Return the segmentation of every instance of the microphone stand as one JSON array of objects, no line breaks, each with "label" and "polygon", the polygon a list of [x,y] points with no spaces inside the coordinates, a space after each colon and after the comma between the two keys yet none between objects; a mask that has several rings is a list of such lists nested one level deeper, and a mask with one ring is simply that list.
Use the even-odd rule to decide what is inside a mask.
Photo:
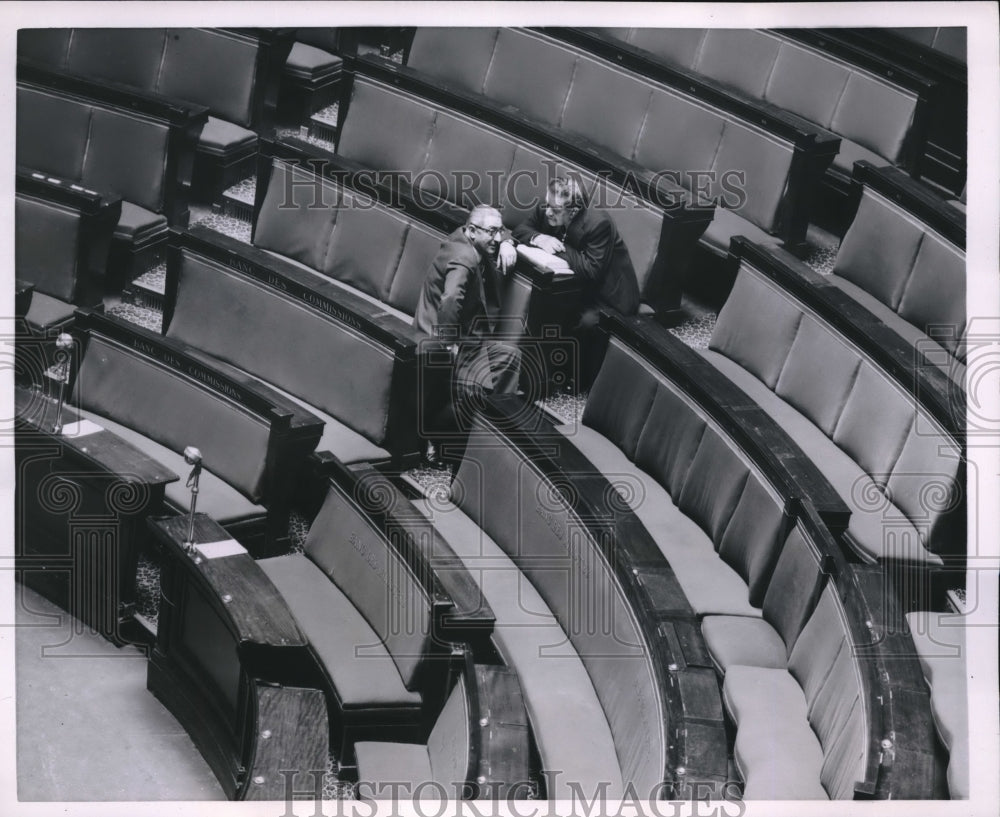
[{"label": "microphone stand", "polygon": [[184,449],[184,456],[185,462],[193,467],[185,486],[191,488],[191,496],[187,536],[183,546],[186,552],[191,553],[194,549],[194,523],[195,517],[200,475],[202,467],[202,455],[199,449],[193,446],[189,446]]},{"label": "microphone stand", "polygon": [[70,378],[71,361],[72,357],[73,337],[67,333],[61,333],[56,340],[56,348],[55,357],[58,368],[57,375],[58,391],[56,415],[55,421],[52,429],[54,434],[61,435],[63,427],[63,408],[65,400],[65,390]]}]

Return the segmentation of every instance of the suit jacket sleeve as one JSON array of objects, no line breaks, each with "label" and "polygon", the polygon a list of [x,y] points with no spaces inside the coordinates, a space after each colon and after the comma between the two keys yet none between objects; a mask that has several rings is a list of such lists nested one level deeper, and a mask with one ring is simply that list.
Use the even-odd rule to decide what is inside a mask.
[{"label": "suit jacket sleeve", "polygon": [[462,308],[466,298],[471,275],[469,267],[456,258],[452,258],[448,262],[445,273],[444,284],[438,314],[437,325],[441,327],[446,326],[461,326],[460,316]]},{"label": "suit jacket sleeve", "polygon": [[583,235],[579,246],[570,246],[566,241],[563,254],[568,264],[575,274],[595,283],[601,283],[602,272],[607,269],[609,257],[614,249],[614,236],[609,221],[603,220],[598,222]]}]

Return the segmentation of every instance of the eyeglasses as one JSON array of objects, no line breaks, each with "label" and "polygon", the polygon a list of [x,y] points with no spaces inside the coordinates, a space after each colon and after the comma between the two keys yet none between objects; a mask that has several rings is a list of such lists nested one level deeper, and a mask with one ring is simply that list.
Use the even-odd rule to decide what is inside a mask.
[{"label": "eyeglasses", "polygon": [[476,224],[471,224],[470,226],[488,235],[492,238],[496,238],[503,234],[504,229],[502,226],[498,227],[487,228]]}]

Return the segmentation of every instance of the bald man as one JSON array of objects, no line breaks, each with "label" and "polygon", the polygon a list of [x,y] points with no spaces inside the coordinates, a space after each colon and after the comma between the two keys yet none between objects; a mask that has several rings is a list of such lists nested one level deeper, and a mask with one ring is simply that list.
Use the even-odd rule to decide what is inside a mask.
[{"label": "bald man", "polygon": [[[520,366],[519,352],[513,346],[493,337],[500,311],[502,278],[517,260],[514,245],[502,224],[500,211],[480,204],[470,212],[467,223],[453,232],[442,244],[425,278],[414,317],[414,327],[449,342],[454,361],[454,372],[451,411],[460,410],[461,404],[490,393],[512,393],[517,390]],[[454,429],[458,414],[449,416],[449,421],[435,424]],[[432,405],[434,396],[425,395],[424,406]]]}]

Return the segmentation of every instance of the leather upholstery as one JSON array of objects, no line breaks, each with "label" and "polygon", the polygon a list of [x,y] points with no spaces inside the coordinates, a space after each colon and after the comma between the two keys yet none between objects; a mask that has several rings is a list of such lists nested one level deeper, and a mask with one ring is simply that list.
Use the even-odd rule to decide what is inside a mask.
[{"label": "leather upholstery", "polygon": [[101,80],[107,80],[156,92],[167,31],[162,28],[140,29],[76,28],[71,31],[66,67],[70,72]]},{"label": "leather upholstery", "polygon": [[207,388],[200,388],[193,382],[97,336],[90,336],[74,387],[73,402],[83,408],[116,421],[145,435],[176,452],[192,444],[199,448],[211,470],[254,502],[261,502],[264,490],[263,479],[268,451],[269,429],[262,421],[239,410],[227,399]]},{"label": "leather upholstery", "polygon": [[[635,452],[635,464],[654,476],[677,503],[689,469],[706,428],[705,421],[667,386],[659,383],[655,397],[637,444]],[[614,345],[609,347],[609,354]]]},{"label": "leather upholstery", "polygon": [[52,328],[71,320],[76,309],[74,305],[47,295],[41,292],[34,292],[31,304],[25,317],[32,332],[42,335]]},{"label": "leather upholstery", "polygon": [[757,275],[738,275],[730,295],[719,314],[717,322],[709,343],[709,349],[723,354],[753,374],[771,389],[775,387],[797,331],[802,314],[797,305]]},{"label": "leather upholstery", "polygon": [[769,492],[760,479],[751,473],[744,485],[743,490],[718,545],[719,555],[745,579],[749,590],[749,601],[755,606],[761,606],[772,578],[772,572],[780,551],[780,538],[784,525],[784,517],[781,503]]},{"label": "leather upholstery", "polygon": [[481,93],[493,55],[499,29],[487,27],[479,28],[458,28],[418,27],[414,35],[407,62],[408,66],[474,93]]},{"label": "leather upholstery", "polygon": [[849,66],[823,57],[818,53],[804,46],[786,41],[782,45],[775,61],[774,68],[763,95],[766,100],[806,118],[824,127],[829,127],[851,71]]},{"label": "leather upholstery", "polygon": [[[430,194],[429,202],[442,197],[467,209],[481,203],[500,207],[499,186],[479,171],[486,169],[506,172],[512,163],[515,145],[510,137],[465,120],[442,113],[438,113],[418,186]],[[462,171],[470,173],[475,184],[472,190],[463,189],[469,182],[462,182]]]},{"label": "leather upholstery", "polygon": [[198,146],[200,152],[223,155],[257,143],[257,135],[252,131],[218,118],[210,116],[200,135]]},{"label": "leather upholstery", "polygon": [[175,310],[166,335],[250,372],[321,409],[377,445],[385,442],[394,367],[394,353],[352,328],[302,306],[194,254],[185,251],[180,265]]},{"label": "leather upholstery", "polygon": [[70,41],[71,29],[37,29],[22,29],[17,32],[17,53],[18,57],[60,68],[64,67]]},{"label": "leather upholstery", "polygon": [[15,270],[18,278],[32,283],[35,287],[35,295],[45,294],[66,302],[73,302],[76,293],[78,270],[78,257],[82,238],[79,212],[57,204],[17,195],[15,205]]},{"label": "leather upholstery", "polygon": [[[378,530],[374,529],[366,514],[362,497],[349,497],[337,486],[331,488],[318,515],[311,526],[305,545],[305,553],[339,589],[364,618],[397,667],[399,675],[408,689],[415,690],[419,681],[418,670],[430,644],[431,616],[430,598],[408,565]],[[371,639],[355,640],[351,651],[360,671],[368,655],[379,655],[380,647],[369,648]]]},{"label": "leather upholstery", "polygon": [[328,52],[334,48],[331,43],[324,43],[323,47],[319,47],[320,37],[313,42],[306,43],[299,41],[293,44],[282,73],[295,77],[301,77],[313,82],[334,77],[342,71],[342,58]]},{"label": "leather upholstery", "polygon": [[[691,104],[683,98],[663,91],[652,95],[646,118],[635,147],[635,161],[647,168],[678,171],[708,170],[712,168],[725,125],[725,120],[711,109]],[[700,183],[683,179],[686,186]]]},{"label": "leather upholstery", "polygon": [[489,70],[482,91],[490,98],[504,105],[514,105],[528,117],[552,126],[559,126],[577,59],[569,49],[560,47],[522,31],[500,29]]},{"label": "leather upholstery", "polygon": [[615,344],[610,344],[605,360],[594,383],[587,401],[582,419],[584,424],[594,429],[613,442],[632,460],[635,455],[638,441],[657,390],[657,383],[653,376],[637,361]]},{"label": "leather upholstery", "polygon": [[94,107],[92,113],[86,154],[83,165],[82,181],[87,185],[99,189],[109,189],[120,194],[123,198],[147,209],[158,212],[163,210],[169,129],[165,124],[142,120],[113,110]]},{"label": "leather upholstery", "polygon": [[873,76],[859,72],[852,72],[841,95],[839,104],[831,122],[831,129],[864,147],[877,153],[893,163],[899,161],[905,138],[913,119],[917,100],[915,94],[889,84]]},{"label": "leather upholstery", "polygon": [[[966,255],[931,233],[926,232],[898,306],[898,313],[900,317],[929,334],[954,355],[961,357],[960,342],[966,328]],[[940,327],[945,331],[935,331],[934,327]]]},{"label": "leather upholstery", "polygon": [[708,29],[639,28],[627,29],[627,41],[637,47],[648,51],[684,67],[691,68],[695,63]]},{"label": "leather upholstery", "polygon": [[379,206],[364,210],[345,207],[337,211],[332,233],[327,239],[326,257],[318,269],[322,273],[369,294],[380,300],[387,300],[389,288],[395,271],[407,227],[407,222]]},{"label": "leather upholstery", "polygon": [[389,290],[388,303],[409,315],[414,315],[424,279],[440,247],[443,237],[440,233],[413,221],[408,227]]},{"label": "leather upholstery", "polygon": [[695,70],[751,96],[761,97],[772,73],[781,44],[779,39],[762,31],[741,29],[707,29],[698,59],[694,66]]},{"label": "leather upholstery", "polygon": [[451,794],[459,790],[455,787],[466,780],[469,769],[470,752],[469,717],[469,704],[463,679],[459,678],[448,698],[430,733],[427,746],[430,759],[433,778],[443,784]]},{"label": "leather upholstery", "polygon": [[168,231],[168,224],[166,218],[162,215],[151,211],[127,201],[122,201],[121,215],[114,231],[114,237],[131,245],[141,245],[152,241],[161,236],[165,238]]},{"label": "leather upholstery", "polygon": [[415,708],[420,706],[420,695],[406,688],[394,663],[377,634],[351,601],[313,561],[301,554],[289,554],[256,562],[281,594],[320,662],[330,676],[340,703],[344,710],[383,707]]},{"label": "leather upholstery", "polygon": [[739,500],[749,475],[749,469],[732,449],[722,440],[716,431],[709,429],[703,435],[698,449],[687,475],[684,487],[678,500],[678,508],[697,523],[711,538],[714,543],[718,544]]},{"label": "leather upholstery", "polygon": [[83,176],[83,163],[88,143],[87,135],[90,127],[91,109],[84,105],[44,91],[18,87],[16,113],[17,121],[17,160],[20,165],[67,179],[80,180]]},{"label": "leather upholstery", "polygon": [[[609,796],[622,791],[622,773],[615,741],[591,678],[562,628],[535,588],[501,547],[453,503],[420,499],[413,504],[426,515],[472,573],[496,618],[493,640],[506,664],[516,670],[543,769],[561,771],[550,778],[549,797],[568,798],[571,792],[566,781],[607,780]],[[454,497],[461,488],[452,487]]]}]

